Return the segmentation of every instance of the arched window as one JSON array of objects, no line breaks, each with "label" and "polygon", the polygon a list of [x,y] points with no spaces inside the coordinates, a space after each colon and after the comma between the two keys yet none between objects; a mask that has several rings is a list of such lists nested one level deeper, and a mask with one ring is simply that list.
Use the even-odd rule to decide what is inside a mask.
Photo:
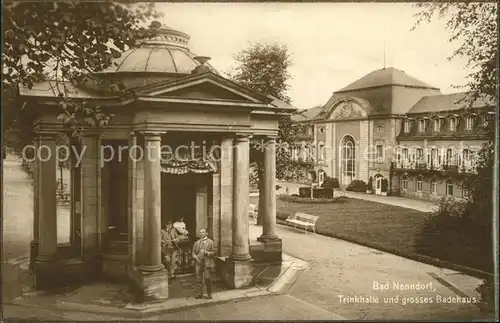
[{"label": "arched window", "polygon": [[462,152],[462,163],[461,165],[464,171],[470,171],[472,167],[472,151],[469,149],[464,149]]},{"label": "arched window", "polygon": [[422,148],[417,148],[416,151],[416,163],[419,165],[425,164],[424,153],[424,149]]},{"label": "arched window", "polygon": [[401,163],[401,149],[398,147],[396,150],[396,167],[399,168],[402,166]]},{"label": "arched window", "polygon": [[432,169],[437,167],[438,165],[438,160],[439,152],[437,148],[433,148],[431,149],[430,158],[430,166]]},{"label": "arched window", "polygon": [[457,157],[456,150],[453,148],[448,148],[446,151],[446,157],[445,161],[446,165],[452,166],[456,166],[457,164]]},{"label": "arched window", "polygon": [[318,182],[319,186],[320,184],[321,186],[325,179],[325,172],[323,170],[319,170],[318,173]]},{"label": "arched window", "polygon": [[402,159],[403,167],[409,167],[410,159],[408,148],[403,148],[402,151]]},{"label": "arched window", "polygon": [[356,172],[355,165],[356,159],[355,142],[353,137],[349,136],[345,136],[342,143],[341,160],[341,166],[342,184],[347,185],[354,179]]}]

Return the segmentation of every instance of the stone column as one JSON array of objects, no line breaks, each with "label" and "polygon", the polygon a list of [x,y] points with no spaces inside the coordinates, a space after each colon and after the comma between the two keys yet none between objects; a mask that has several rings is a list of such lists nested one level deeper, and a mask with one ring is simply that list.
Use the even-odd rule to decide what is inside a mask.
[{"label": "stone column", "polygon": [[144,272],[155,272],[164,269],[161,259],[161,166],[161,134],[145,132],[144,137],[145,146],[144,167],[144,258],[140,269]]},{"label": "stone column", "polygon": [[259,195],[259,199],[263,200],[262,206],[264,208],[262,213],[263,217],[263,233],[259,239],[259,241],[276,240],[278,237],[276,233],[276,139],[273,137],[268,137],[266,140],[264,155],[263,189],[263,195]]},{"label": "stone column", "polygon": [[136,192],[137,186],[136,180],[137,176],[137,167],[136,163],[138,154],[137,151],[137,137],[134,131],[130,133],[129,141],[128,158],[129,158],[128,181],[128,215],[129,237],[129,257],[130,263],[133,267],[136,262],[136,254],[137,250],[136,237],[136,230],[135,219],[137,211],[136,206],[137,190]]},{"label": "stone column", "polygon": [[37,152],[40,146],[39,138],[37,134],[34,140],[34,150],[33,173],[33,208],[34,206],[33,215],[33,238],[31,242],[30,255],[30,271],[33,271],[38,254],[39,234],[39,198],[40,200],[39,191],[40,179],[39,160],[37,157]]},{"label": "stone column", "polygon": [[100,269],[99,256],[100,252],[99,245],[101,230],[99,220],[102,202],[100,194],[100,170],[102,161],[100,140],[98,134],[86,133],[82,139],[82,149],[83,156],[81,162],[81,183],[82,187],[81,206],[82,258],[86,265],[92,273],[88,276],[96,276]]},{"label": "stone column", "polygon": [[243,261],[251,259],[249,252],[248,212],[249,194],[249,140],[248,136],[237,136],[234,141],[234,148],[235,150],[233,166],[233,209],[232,232],[232,252],[230,257],[232,260]]},{"label": "stone column", "polygon": [[249,236],[248,208],[249,200],[249,137],[242,135],[235,138],[234,143],[233,168],[233,203],[232,226],[232,251],[225,264],[223,276],[226,283],[233,288],[242,288],[252,285],[254,281],[254,272],[253,261],[250,255]]},{"label": "stone column", "polygon": [[52,135],[45,134],[40,136],[39,141],[40,145],[38,153],[39,163],[38,167],[40,184],[38,194],[40,198],[38,202],[39,208],[39,254],[37,258],[37,262],[47,262],[55,260],[57,249],[57,221],[56,198],[56,159],[57,155],[55,137]]},{"label": "stone column", "polygon": [[225,257],[230,255],[232,251],[232,225],[233,203],[233,155],[233,138],[223,138],[221,141],[221,145],[220,176],[220,196],[220,241],[219,243],[220,255]]},{"label": "stone column", "polygon": [[42,134],[38,137],[39,141],[39,146],[35,154],[38,175],[36,177],[38,184],[36,195],[38,199],[38,227],[36,228],[38,232],[38,254],[36,258],[36,263],[34,267],[34,281],[36,289],[45,289],[57,285],[58,281],[58,277],[56,265],[57,243],[56,179],[56,146],[54,134]]}]

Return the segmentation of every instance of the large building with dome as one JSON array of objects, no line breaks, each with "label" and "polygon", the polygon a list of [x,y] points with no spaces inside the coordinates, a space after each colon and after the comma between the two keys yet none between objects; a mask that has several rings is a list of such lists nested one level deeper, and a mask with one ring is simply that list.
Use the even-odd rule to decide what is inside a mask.
[{"label": "large building with dome", "polygon": [[354,82],[334,92],[330,99],[322,106],[306,110],[293,117],[295,121],[307,124],[307,131],[301,135],[292,154],[295,163],[301,165],[301,176],[320,185],[326,177],[337,178],[344,189],[354,180],[361,180],[368,184],[371,178],[372,187],[367,188],[375,194],[391,194],[426,199],[439,199],[445,196],[463,198],[468,195],[460,186],[463,177],[474,173],[474,154],[488,137],[487,130],[490,118],[494,111],[495,103],[481,98],[469,105],[466,93],[442,94],[439,89],[415,78],[400,70],[391,67],[373,71]]},{"label": "large building with dome", "polygon": [[[296,110],[283,102],[244,87],[221,76],[208,62],[209,58],[192,53],[189,48],[189,35],[154,22],[151,26],[156,36],[138,42],[137,46],[123,53],[113,66],[82,84],[67,83],[62,94],[77,103],[84,102],[114,115],[108,124],[102,127],[93,127],[83,123],[76,125],[84,130],[82,140],[72,142],[82,158],[78,163],[74,153],[71,160],[70,239],[69,244],[57,244],[58,221],[56,207],[56,154],[42,156],[34,162],[34,238],[31,244],[31,262],[37,289],[43,289],[62,284],[104,279],[127,281],[142,301],[169,298],[168,275],[162,263],[160,232],[167,222],[183,218],[191,238],[180,245],[181,255],[177,260],[179,273],[190,274],[194,270],[190,250],[201,229],[205,229],[217,245],[217,272],[229,288],[241,288],[254,284],[256,262],[281,262],[281,239],[276,235],[275,147],[279,118]],[[34,115],[35,148],[46,147],[55,152],[57,133],[68,131],[58,118],[60,95],[54,90],[55,82],[47,79],[30,89],[22,88],[21,95],[27,103],[25,108]],[[260,195],[263,219],[262,235],[255,241],[249,239],[249,140],[252,136],[265,142],[264,165],[264,184]]]}]

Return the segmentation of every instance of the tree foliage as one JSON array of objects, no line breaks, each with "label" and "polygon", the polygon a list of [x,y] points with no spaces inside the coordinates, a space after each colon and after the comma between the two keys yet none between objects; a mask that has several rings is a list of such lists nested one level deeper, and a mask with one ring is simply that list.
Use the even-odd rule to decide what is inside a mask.
[{"label": "tree foliage", "polygon": [[[467,58],[467,67],[472,70],[468,78],[467,86],[470,91],[467,99],[471,104],[479,98],[488,98],[494,107],[498,91],[498,19],[497,4],[490,2],[478,2],[474,3],[468,2],[430,3],[422,3],[415,5],[422,10],[415,15],[417,19],[416,26],[423,22],[429,22],[436,18],[447,19],[446,26],[449,31],[449,41],[458,44],[456,49],[449,58],[463,57]],[[431,229],[443,229],[441,237],[446,233],[455,232],[454,238],[450,241],[455,247],[456,253],[464,255],[470,260],[475,257],[481,259],[485,264],[486,270],[493,270],[493,234],[493,208],[494,190],[493,169],[496,164],[494,152],[499,143],[495,141],[494,133],[496,124],[493,119],[486,125],[489,138],[475,155],[477,170],[477,175],[467,177],[463,182],[463,188],[467,190],[470,195],[466,202],[457,204],[452,218],[446,215],[449,208],[442,206],[430,223],[436,226]],[[440,241],[430,247],[436,250],[445,244]],[[493,287],[493,279],[488,279],[484,284]],[[486,299],[492,299],[494,288],[490,288],[491,295],[487,295]],[[457,240],[463,240],[463,247],[457,247]],[[455,223],[453,230],[449,229],[451,222]],[[449,255],[454,252],[445,250],[445,254]]]},{"label": "tree foliage", "polygon": [[[236,66],[230,73],[230,77],[236,82],[244,86],[266,95],[269,95],[285,102],[290,103],[291,101],[287,94],[289,86],[287,82],[291,77],[289,70],[292,63],[288,49],[286,46],[275,43],[271,44],[262,44],[258,43],[252,45],[235,56]],[[291,155],[289,147],[293,145],[297,136],[304,129],[301,125],[294,122],[290,116],[284,116],[279,119],[279,128],[277,140],[276,159],[277,178],[284,178],[287,173],[290,166],[290,161]],[[259,179],[262,173],[263,153],[264,152],[262,139],[254,139],[251,143],[251,161],[254,165]]]},{"label": "tree foliage", "polygon": [[[254,44],[237,54],[235,58],[237,66],[230,72],[230,76],[233,80],[242,85],[266,95],[269,95],[285,102],[290,103],[291,101],[287,94],[289,86],[287,82],[291,77],[289,69],[292,63],[288,49],[286,46],[275,43],[273,44]],[[297,135],[303,131],[303,127],[299,124],[293,121],[290,115],[286,116],[282,116],[279,120],[279,128],[277,140],[276,159],[276,177],[280,179],[285,177],[293,166],[290,162],[291,158],[291,147],[295,142]],[[250,157],[260,193],[263,194],[262,189],[262,185],[264,148],[262,139],[254,138],[251,143]],[[264,206],[260,203],[264,200],[259,198],[258,216],[257,223],[261,225],[262,219],[262,210]]]},{"label": "tree foliage", "polygon": [[426,23],[431,22],[434,18],[443,19],[447,19],[446,26],[449,31],[449,41],[458,44],[457,48],[449,57],[450,60],[458,57],[465,57],[467,60],[467,67],[472,70],[467,85],[471,92],[470,100],[472,101],[480,97],[488,96],[492,99],[496,97],[498,87],[497,86],[498,61],[497,40],[498,36],[497,27],[497,4],[492,2],[467,2],[443,2],[419,3],[414,5],[421,10],[415,15],[416,21],[415,28],[422,23]]},{"label": "tree foliage", "polygon": [[[477,98],[487,98],[494,103],[498,91],[497,76],[498,71],[497,62],[498,58],[497,41],[498,36],[497,25],[497,4],[485,2],[479,3],[463,2],[465,3],[420,3],[415,5],[422,10],[415,15],[417,19],[416,26],[423,22],[430,22],[434,18],[447,19],[446,26],[450,33],[449,41],[456,43],[458,47],[449,58],[467,57],[467,66],[473,70],[468,79],[469,95],[467,99],[472,104]],[[494,187],[493,176],[495,141],[494,133],[495,129],[495,123],[493,119],[485,126],[489,137],[482,147],[475,155],[477,166],[477,176],[467,177],[463,182],[463,186],[470,194],[467,205],[464,209],[464,216],[476,218],[479,225],[491,228],[492,224],[493,204],[493,193]]]},{"label": "tree foliage", "polygon": [[4,89],[2,107],[4,118],[3,129],[9,129],[13,122],[17,120],[29,130],[32,124],[22,112],[26,102],[20,101],[20,86],[30,89],[42,80],[50,83],[54,96],[61,99],[61,121],[71,127],[80,122],[93,126],[101,126],[107,123],[111,116],[100,111],[99,107],[69,99],[70,95],[67,85],[71,83],[77,85],[85,82],[95,74],[111,66],[114,59],[119,57],[123,51],[134,45],[137,39],[145,37],[150,31],[143,26],[148,20],[160,16],[154,9],[154,3],[142,5],[113,2],[63,1],[42,1],[36,2],[19,1],[2,3],[4,22],[2,84]]}]

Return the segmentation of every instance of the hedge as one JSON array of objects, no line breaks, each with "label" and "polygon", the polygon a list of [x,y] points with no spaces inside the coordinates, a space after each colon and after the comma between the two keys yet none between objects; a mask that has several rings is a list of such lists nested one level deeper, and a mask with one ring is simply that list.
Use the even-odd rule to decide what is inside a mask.
[{"label": "hedge", "polygon": [[278,198],[279,200],[292,203],[304,203],[317,204],[321,204],[340,203],[345,202],[350,199],[349,198],[345,196],[341,196],[333,198],[316,198],[312,199],[309,197],[294,196],[286,195],[280,195]]}]

